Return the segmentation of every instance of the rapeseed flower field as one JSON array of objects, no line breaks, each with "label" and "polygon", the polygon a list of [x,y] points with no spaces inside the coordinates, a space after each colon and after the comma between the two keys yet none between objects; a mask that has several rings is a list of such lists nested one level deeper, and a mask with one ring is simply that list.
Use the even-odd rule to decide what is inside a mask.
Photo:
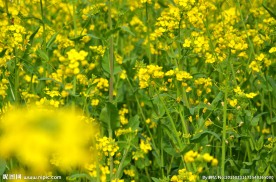
[{"label": "rapeseed flower field", "polygon": [[[275,181],[276,175],[276,2],[271,0],[96,0],[2,0],[0,6],[0,181],[48,181],[143,182],[147,181],[160,182],[237,181]],[[45,180],[36,176],[60,176]]]}]

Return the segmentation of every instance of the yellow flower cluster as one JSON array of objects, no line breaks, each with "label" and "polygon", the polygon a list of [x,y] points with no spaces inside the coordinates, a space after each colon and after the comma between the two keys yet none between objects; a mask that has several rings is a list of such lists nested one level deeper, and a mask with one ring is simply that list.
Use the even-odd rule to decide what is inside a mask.
[{"label": "yellow flower cluster", "polygon": [[212,156],[208,153],[205,153],[202,155],[195,151],[191,150],[186,153],[185,152],[184,158],[183,156],[185,162],[190,163],[197,161],[195,160],[200,161],[204,161],[210,163],[211,163],[212,166],[217,166],[218,164],[218,160]]},{"label": "yellow flower cluster", "polygon": [[149,142],[149,139],[145,140],[140,140],[140,145],[139,145],[141,150],[145,153],[147,153],[152,150],[152,148]]},{"label": "yellow flower cluster", "polygon": [[8,84],[9,82],[7,79],[3,78],[0,82],[0,97],[1,95],[4,100],[7,95]]},{"label": "yellow flower cluster", "polygon": [[81,16],[83,20],[87,20],[89,17],[94,15],[98,13],[102,10],[104,9],[102,8],[106,7],[106,4],[105,3],[98,3],[94,4],[90,6],[88,6],[82,9],[82,11]]},{"label": "yellow flower cluster", "polygon": [[175,4],[181,8],[181,9],[186,10],[190,10],[195,3],[197,1],[193,0],[174,0]]},{"label": "yellow flower cluster", "polygon": [[156,27],[154,32],[150,35],[150,39],[153,40],[155,40],[160,37],[164,35],[168,35],[170,38],[174,38],[175,37],[174,32],[175,30],[179,29],[180,17],[180,13],[178,8],[173,6],[170,6],[167,10],[162,12],[161,16],[157,19],[157,21],[155,25]]},{"label": "yellow flower cluster", "polygon": [[92,56],[92,60],[95,60],[93,61],[98,62],[100,59],[101,58],[104,56],[106,49],[106,47],[100,45],[98,46],[89,46],[89,48],[92,52],[93,53]]},{"label": "yellow flower cluster", "polygon": [[[254,60],[249,64],[249,68],[254,72],[258,72],[256,73],[260,72],[263,67],[264,64],[265,67],[269,67],[272,63],[272,61],[267,58],[265,54],[262,53],[256,57],[255,60]],[[271,48],[270,50],[272,50]]]},{"label": "yellow flower cluster", "polygon": [[[164,76],[164,72],[162,71],[162,67],[161,67],[154,65],[148,65],[147,67],[143,68],[139,68],[137,75],[139,80],[139,85],[141,89],[146,88],[148,87],[150,83],[150,79],[153,78],[163,78]],[[154,84],[154,82],[151,83]]]},{"label": "yellow flower cluster", "polygon": [[137,76],[139,80],[139,85],[141,89],[146,88],[150,86],[151,85],[155,85],[159,79],[161,80],[164,76],[169,77],[165,83],[163,82],[161,82],[162,86],[158,89],[165,91],[167,91],[166,85],[168,82],[171,83],[173,78],[174,78],[178,81],[182,82],[182,86],[183,86],[187,87],[186,91],[188,92],[192,89],[187,85],[186,81],[191,79],[193,78],[191,74],[185,71],[182,71],[177,68],[176,69],[167,71],[166,73],[162,71],[162,67],[155,65],[147,65],[149,66],[139,68],[138,71]]},{"label": "yellow flower cluster", "polygon": [[80,64],[85,65],[87,61],[86,62],[86,58],[88,54],[89,53],[82,50],[78,52],[77,50],[73,49],[72,49],[65,54],[67,54],[67,58],[63,56],[61,56],[59,57],[59,61],[63,63],[63,64],[60,65],[60,69],[64,74],[69,76],[74,75],[78,75],[80,72]]},{"label": "yellow flower cluster", "polygon": [[[26,39],[27,33],[24,27],[20,25],[11,24],[7,24],[7,22],[4,23],[3,24],[1,20],[0,24],[1,28],[0,39],[1,40],[0,45],[0,53],[3,53],[4,55],[0,57],[0,67],[5,66],[6,66],[7,61],[8,61],[15,57],[14,51],[12,50],[19,50],[23,51],[25,50],[28,43],[28,40]],[[6,19],[6,17],[3,17],[3,19]],[[1,19],[1,15],[0,17]]]},{"label": "yellow flower cluster", "polygon": [[205,89],[206,93],[210,93],[211,91],[212,82],[210,78],[199,78],[195,80],[194,83],[197,88],[197,95],[200,96],[202,95],[203,89]]},{"label": "yellow flower cluster", "polygon": [[107,180],[107,175],[110,174],[110,171],[108,166],[103,165],[99,165],[95,163],[90,163],[92,164],[87,164],[85,167],[88,172],[90,176],[95,177],[97,177],[97,174],[101,175],[99,177],[101,182],[106,182]]},{"label": "yellow flower cluster", "polygon": [[98,151],[99,152],[103,152],[105,156],[114,156],[115,154],[119,149],[119,148],[116,142],[115,143],[115,139],[110,138],[103,136],[105,137],[99,138],[98,137],[97,142],[96,147]]},{"label": "yellow flower cluster", "polygon": [[0,156],[8,159],[14,156],[22,164],[27,166],[32,172],[40,174],[51,169],[53,164],[61,170],[70,170],[76,167],[83,167],[89,160],[93,160],[90,148],[97,132],[97,128],[90,122],[89,118],[67,109],[54,109],[44,106],[28,105],[28,107],[12,107],[5,112],[0,121],[1,122],[0,129],[2,131],[0,135],[0,143],[1,147]]},{"label": "yellow flower cluster", "polygon": [[124,107],[119,110],[119,116],[121,124],[124,125],[128,124],[128,119],[126,117],[126,113],[127,115],[129,111],[128,110],[126,107],[126,105],[124,105]]},{"label": "yellow flower cluster", "polygon": [[196,182],[198,178],[198,176],[197,175],[192,173],[192,172],[187,171],[187,169],[186,168],[182,168],[184,169],[180,169],[178,172],[178,175],[174,175],[172,176],[170,181],[173,182],[181,182],[185,181],[192,182]]},{"label": "yellow flower cluster", "polygon": [[140,0],[141,3],[145,3],[152,4],[152,0]]},{"label": "yellow flower cluster", "polygon": [[125,169],[124,171],[124,175],[125,174],[131,177],[135,177],[135,170],[131,169],[127,169],[129,170]]},{"label": "yellow flower cluster", "polygon": [[109,84],[107,79],[103,78],[96,78],[93,82],[93,84],[96,84],[96,88],[99,90],[108,91]]},{"label": "yellow flower cluster", "polygon": [[137,130],[133,131],[131,127],[127,128],[124,128],[126,129],[120,128],[115,131],[115,135],[118,136],[129,134],[133,133],[136,134],[137,134],[138,131]]},{"label": "yellow flower cluster", "polygon": [[273,149],[273,148],[276,143],[276,138],[274,137],[270,137],[267,139],[269,143],[263,146],[269,149]]},{"label": "yellow flower cluster", "polygon": [[242,91],[241,89],[238,85],[234,90],[235,93],[239,96],[246,97],[251,99],[258,95],[257,93],[252,92],[248,93],[244,93],[243,89]]}]

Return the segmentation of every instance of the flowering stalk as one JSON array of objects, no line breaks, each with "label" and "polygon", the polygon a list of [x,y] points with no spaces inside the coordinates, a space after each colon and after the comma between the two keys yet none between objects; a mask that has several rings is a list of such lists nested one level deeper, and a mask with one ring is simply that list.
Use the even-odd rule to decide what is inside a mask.
[{"label": "flowering stalk", "polygon": [[42,0],[40,0],[40,4],[41,14],[42,23],[43,27],[43,31],[42,35],[43,41],[41,45],[43,50],[47,49],[46,48],[45,45],[46,47],[46,33],[44,19],[44,17],[43,4]]},{"label": "flowering stalk", "polygon": [[[224,176],[225,174],[225,164],[226,148],[226,130],[227,114],[227,104],[228,92],[227,87],[224,94],[224,98],[223,113],[223,123],[222,140],[222,148],[221,165],[221,176]],[[224,179],[221,180],[224,181]]]},{"label": "flowering stalk", "polygon": [[118,179],[123,169],[123,165],[127,156],[127,155],[129,151],[130,146],[130,142],[129,140],[126,148],[124,151],[122,159],[120,163],[117,171],[115,177],[115,179]]},{"label": "flowering stalk", "polygon": [[148,6],[148,2],[144,3],[146,4],[146,18],[147,32],[147,54],[149,61],[150,65],[151,63],[151,58],[150,43],[150,37],[149,22],[149,15]]},{"label": "flowering stalk", "polygon": [[[110,72],[109,89],[109,101],[112,102],[113,100],[113,92],[114,74],[114,61],[113,52],[114,54],[113,45],[113,36],[112,34],[110,38],[109,53],[109,58]],[[108,23],[110,30],[112,30],[112,26],[111,11],[111,0],[109,0],[108,5]],[[113,179],[113,158],[110,154],[109,161],[110,159],[110,181],[114,180]],[[112,138],[112,130],[110,126],[108,129],[108,131],[109,137]]]},{"label": "flowering stalk", "polygon": [[19,71],[18,60],[19,59],[15,58],[15,63],[14,61],[15,67],[14,66],[15,70],[15,77],[14,90],[15,94],[14,92],[15,99],[15,103],[19,104]]},{"label": "flowering stalk", "polygon": [[[225,76],[226,83],[224,93],[223,113],[223,119],[222,136],[222,146],[221,163],[221,176],[225,176],[225,166],[226,148],[226,131],[227,123],[226,125],[227,119],[227,108],[229,85],[229,77],[228,79],[229,72],[229,68],[230,68],[232,63],[231,62],[230,56],[231,51],[228,52],[230,52],[226,60],[225,60],[227,65],[226,67],[225,74],[222,76]],[[222,182],[224,182],[224,179],[222,179]]]},{"label": "flowering stalk", "polygon": [[[109,53],[109,59],[110,71],[110,75],[109,92],[109,101],[112,102],[113,100],[113,91],[114,75],[114,57],[113,55],[114,51],[114,47],[113,36],[112,34],[110,38]],[[108,7],[108,22],[110,30],[112,30],[112,26],[111,11],[111,0],[109,0]]]}]

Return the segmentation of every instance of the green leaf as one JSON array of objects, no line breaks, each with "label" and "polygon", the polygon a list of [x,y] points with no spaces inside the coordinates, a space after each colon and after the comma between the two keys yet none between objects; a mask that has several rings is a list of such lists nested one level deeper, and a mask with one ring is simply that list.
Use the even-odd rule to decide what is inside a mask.
[{"label": "green leaf", "polygon": [[[236,163],[233,159],[229,159],[228,162],[229,162],[231,166],[231,170],[232,169],[236,171],[239,172],[239,169]],[[226,160],[226,162],[227,162],[227,161]]]},{"label": "green leaf", "polygon": [[219,101],[223,99],[223,94],[224,93],[220,92],[218,94],[212,102],[211,104],[212,108],[215,108],[215,106]]},{"label": "green leaf", "polygon": [[47,53],[46,53],[42,50],[37,50],[36,53],[42,60],[48,62],[49,61],[49,57],[48,57]]},{"label": "green leaf", "polygon": [[259,160],[258,162],[257,160],[256,166],[258,166],[257,169],[259,173],[263,174],[265,171],[267,167],[267,166],[263,160]]},{"label": "green leaf", "polygon": [[252,120],[251,125],[253,126],[257,126],[260,118],[258,117],[254,117]]},{"label": "green leaf", "polygon": [[164,130],[168,136],[173,142],[175,144],[177,144],[177,139],[175,135],[172,131],[173,131],[173,129],[170,123],[166,122],[164,123],[162,123],[162,128],[164,128]]},{"label": "green leaf", "polygon": [[59,32],[56,32],[50,39],[47,43],[46,46],[46,50],[51,49],[51,47],[53,43],[56,39],[57,36]]},{"label": "green leaf", "polygon": [[220,141],[221,141],[220,136],[217,134],[211,131],[203,131],[203,132],[195,134],[191,139],[191,141],[196,142],[202,140],[202,138],[209,134],[212,135]]},{"label": "green leaf", "polygon": [[30,47],[33,42],[33,40],[35,36],[39,30],[40,29],[40,25],[38,28],[37,26],[37,29],[33,32],[29,38],[29,41]]},{"label": "green leaf", "polygon": [[148,158],[148,156],[144,156],[146,157],[140,159],[136,161],[135,162],[135,166],[140,169],[144,169],[146,167],[151,165],[151,162]]},{"label": "green leaf", "polygon": [[73,41],[78,41],[84,37],[86,35],[81,35],[77,37],[69,37],[67,38]]},{"label": "green leaf", "polygon": [[92,34],[84,34],[86,35],[81,35],[77,37],[68,38],[73,41],[78,41],[82,39],[83,37],[87,36],[91,37],[95,39],[100,39],[100,38]]},{"label": "green leaf", "polygon": [[0,57],[3,57],[5,54],[7,50],[8,49],[6,49],[2,50],[2,52],[0,53]]},{"label": "green leaf", "polygon": [[249,175],[251,171],[250,169],[241,169],[240,171],[240,175]]},{"label": "green leaf", "polygon": [[201,103],[195,107],[191,108],[189,108],[190,114],[193,115],[195,115],[193,114],[197,111],[199,111],[199,109],[206,108],[208,108],[208,105],[203,103]]},{"label": "green leaf", "polygon": [[106,126],[110,129],[114,130],[120,127],[120,124],[118,110],[115,105],[109,102],[107,102],[105,107],[101,110],[100,117],[100,121]]},{"label": "green leaf", "polygon": [[129,28],[130,27],[122,26],[121,25],[121,30],[122,30],[132,35],[132,36],[136,36],[135,35]]},{"label": "green leaf", "polygon": [[271,124],[272,123],[276,123],[276,117],[272,118]]},{"label": "green leaf", "polygon": [[253,162],[244,162],[242,163],[248,166],[252,166],[253,164]]},{"label": "green leaf", "polygon": [[58,84],[63,88],[64,88],[64,84],[63,83],[56,80],[52,78],[40,78],[37,80],[44,81],[50,80]]},{"label": "green leaf", "polygon": [[272,95],[276,100],[276,83],[274,79],[270,77],[267,77],[268,83],[271,85],[272,89]]},{"label": "green leaf", "polygon": [[67,180],[72,181],[76,181],[76,179],[81,178],[85,178],[90,180],[91,181],[94,179],[89,175],[85,173],[80,173],[78,174],[74,174],[67,177]]},{"label": "green leaf", "polygon": [[139,116],[137,115],[133,116],[135,117],[130,117],[129,122],[127,126],[128,127],[132,127],[130,128],[134,131],[137,129],[139,129],[140,119],[139,121]]},{"label": "green leaf", "polygon": [[121,30],[121,27],[116,27],[118,28],[115,28],[111,30],[110,30],[104,34],[104,38],[108,39],[110,36],[116,33],[120,30]]},{"label": "green leaf", "polygon": [[100,39],[100,38],[92,34],[88,34],[86,35],[95,39]]},{"label": "green leaf", "polygon": [[6,161],[0,158],[0,177],[3,173],[4,174],[6,167],[7,163],[6,165]]},{"label": "green leaf", "polygon": [[[106,71],[109,75],[110,73],[110,67],[109,54],[108,56],[109,51],[105,51],[105,52],[102,63],[102,67],[104,71]],[[120,66],[115,60],[114,58],[114,67],[113,65],[114,70],[113,71],[114,75],[122,71]]]},{"label": "green leaf", "polygon": [[255,144],[255,149],[258,151],[262,149],[264,142],[264,136],[263,134]]},{"label": "green leaf", "polygon": [[276,20],[276,14],[269,9],[265,4],[265,0],[262,5],[269,14]]},{"label": "green leaf", "polygon": [[262,112],[264,113],[261,113],[256,116],[252,119],[251,125],[253,126],[257,126],[261,116],[265,114],[267,114],[267,112]]},{"label": "green leaf", "polygon": [[150,178],[155,182],[159,182],[161,181],[157,178],[153,177]]},{"label": "green leaf", "polygon": [[37,27],[37,29],[35,29],[35,31],[30,35],[28,43],[25,51],[23,57],[22,55],[22,59],[25,59],[26,58],[33,43],[33,40],[38,31],[39,31],[40,27],[41,26]]}]

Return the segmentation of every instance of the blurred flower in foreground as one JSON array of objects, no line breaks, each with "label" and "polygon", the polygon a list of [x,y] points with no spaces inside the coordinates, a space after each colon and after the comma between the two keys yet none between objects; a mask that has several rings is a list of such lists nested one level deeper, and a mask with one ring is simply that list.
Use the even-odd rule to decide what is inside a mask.
[{"label": "blurred flower in foreground", "polygon": [[95,139],[95,135],[98,131],[95,123],[93,119],[84,116],[75,111],[68,109],[54,109],[43,106],[29,106],[27,107],[12,107],[1,116],[0,123],[0,157],[7,159],[14,157],[22,164],[34,173],[38,173],[51,170],[52,167],[56,167],[63,171],[67,171],[77,167],[83,167],[93,159],[93,153],[96,151],[91,151]]}]

